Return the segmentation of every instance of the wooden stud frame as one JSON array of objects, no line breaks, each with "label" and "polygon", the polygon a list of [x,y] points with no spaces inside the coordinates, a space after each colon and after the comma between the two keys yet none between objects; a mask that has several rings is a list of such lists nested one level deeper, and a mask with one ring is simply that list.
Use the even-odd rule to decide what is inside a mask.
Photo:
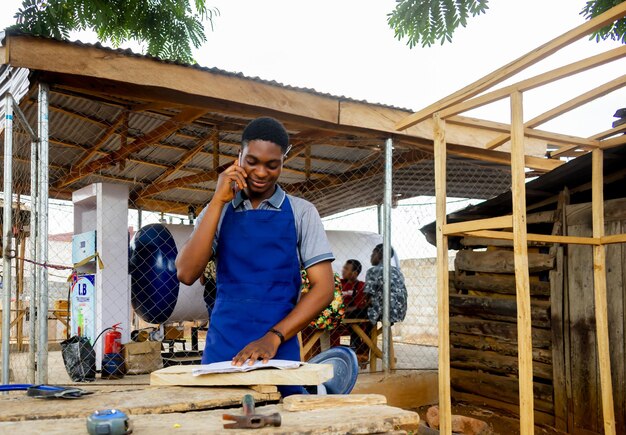
[{"label": "wooden stud frame", "polygon": [[[586,138],[581,138],[534,130],[537,126],[626,85],[626,76],[619,77],[565,102],[525,123],[523,119],[523,92],[594,67],[626,56],[626,45],[494,91],[475,96],[550,55],[561,48],[598,28],[626,16],[626,3],[621,3],[610,10],[447,97],[408,117],[396,124],[398,131],[422,122],[432,116],[433,125],[435,172],[438,312],[439,328],[439,388],[440,430],[441,434],[451,434],[450,381],[448,236],[461,235],[513,241],[515,268],[518,334],[519,390],[520,434],[534,434],[533,384],[530,289],[528,263],[528,242],[589,245],[593,247],[594,298],[604,433],[612,435],[616,432],[611,376],[608,321],[605,245],[613,243],[626,243],[626,234],[606,236],[604,232],[603,163],[603,150],[626,143],[626,135],[616,136],[626,131],[626,126],[620,126]],[[528,234],[525,198],[525,138],[530,136],[551,139],[561,146],[553,155],[567,155],[582,148],[592,153],[592,205],[593,237],[586,237],[534,234]],[[489,149],[496,148],[511,139],[510,159],[512,180],[512,215],[447,224],[446,219],[446,151],[452,145],[446,144],[446,118],[450,124],[468,125],[504,133],[484,146]],[[511,105],[511,125],[459,116],[462,112],[508,97]]]}]

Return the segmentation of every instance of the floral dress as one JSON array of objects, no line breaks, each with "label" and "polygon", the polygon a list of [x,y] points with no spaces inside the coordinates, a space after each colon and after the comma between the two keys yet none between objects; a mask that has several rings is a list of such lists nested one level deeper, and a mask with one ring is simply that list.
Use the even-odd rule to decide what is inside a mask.
[{"label": "floral dress", "polygon": [[[339,326],[345,314],[345,307],[342,294],[342,287],[339,275],[335,273],[334,276],[334,298],[330,305],[320,313],[319,317],[311,322],[311,326],[312,326],[318,329],[332,330]],[[310,289],[310,282],[306,270],[301,270],[302,283],[301,290],[302,294],[306,294]]]}]

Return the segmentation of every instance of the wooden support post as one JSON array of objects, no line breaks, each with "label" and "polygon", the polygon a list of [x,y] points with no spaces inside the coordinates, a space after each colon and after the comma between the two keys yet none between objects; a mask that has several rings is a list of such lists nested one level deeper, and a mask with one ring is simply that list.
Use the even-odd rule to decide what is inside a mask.
[{"label": "wooden support post", "polygon": [[514,255],[516,287],[518,348],[520,420],[520,435],[532,435],[534,431],[533,394],[532,342],[530,290],[528,260],[526,216],[524,146],[523,102],[521,92],[518,91],[511,93],[511,164]]},{"label": "wooden support post", "polygon": [[307,143],[305,150],[305,178],[308,182],[310,180],[311,170],[311,145]]},{"label": "wooden support post", "polygon": [[219,130],[216,129],[215,133],[212,139],[212,147],[213,157],[212,155],[213,171],[215,172],[217,171],[220,165],[220,155],[219,151],[220,145],[220,141]]},{"label": "wooden support post", "polygon": [[[603,416],[604,422],[604,434],[609,435],[616,434],[612,387],[609,346],[608,319],[606,269],[606,251],[603,245],[594,246],[593,264],[594,276],[594,296],[599,366]],[[602,238],[605,233],[604,217],[603,180],[603,150],[595,148],[592,152],[592,206],[593,238]]]},{"label": "wooden support post", "polygon": [[449,283],[448,260],[448,239],[443,230],[446,223],[446,181],[447,177],[446,166],[447,162],[446,149],[445,122],[440,117],[438,112],[433,116],[434,124],[434,159],[436,206],[436,229],[437,263],[438,315],[438,326],[439,332],[438,336],[439,358],[438,367],[440,434],[450,435],[452,431],[451,421],[452,417],[451,406],[450,353],[449,320]]}]

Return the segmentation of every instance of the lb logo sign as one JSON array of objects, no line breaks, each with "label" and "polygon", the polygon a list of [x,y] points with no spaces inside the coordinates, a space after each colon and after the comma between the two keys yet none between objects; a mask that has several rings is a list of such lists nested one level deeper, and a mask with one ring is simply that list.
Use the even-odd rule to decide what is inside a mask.
[{"label": "lb logo sign", "polygon": [[71,296],[71,335],[88,337],[92,343],[95,338],[95,304],[96,300],[95,289],[95,275],[83,275],[77,277],[71,284],[70,292]]}]

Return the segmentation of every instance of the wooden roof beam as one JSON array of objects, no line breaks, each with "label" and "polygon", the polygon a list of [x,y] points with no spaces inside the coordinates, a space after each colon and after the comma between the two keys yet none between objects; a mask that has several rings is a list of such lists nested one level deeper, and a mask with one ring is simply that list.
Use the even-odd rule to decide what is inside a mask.
[{"label": "wooden roof beam", "polygon": [[550,83],[558,80],[605,64],[626,57],[626,44],[619,47],[564,66],[521,81],[516,83],[490,92],[471,99],[460,102],[441,111],[441,118],[447,118],[483,106],[508,97],[512,93],[517,91],[524,92]]},{"label": "wooden roof beam", "polygon": [[[600,141],[600,147],[606,146],[607,141],[603,140],[624,132],[626,132],[626,124],[621,125],[613,128],[594,135],[589,137],[591,139]],[[551,157],[555,158],[560,157],[568,157],[572,155],[572,153],[578,153],[579,146],[573,145],[571,146],[565,147],[551,153]]]},{"label": "wooden roof beam", "polygon": [[155,195],[164,191],[170,190],[182,186],[216,180],[219,174],[224,170],[229,167],[236,158],[237,157],[231,157],[232,161],[222,165],[215,171],[209,171],[202,173],[186,176],[152,185],[141,192],[141,196],[137,195],[137,198],[144,198]]},{"label": "wooden roof beam", "polygon": [[[535,138],[545,140],[555,144],[562,144],[566,145],[575,144],[582,147],[595,148],[599,146],[599,142],[595,140],[545,131],[527,127],[524,130],[525,137]],[[493,131],[504,132],[510,132],[510,124],[496,122],[468,117],[456,116],[446,120],[450,123],[473,126]]]},{"label": "wooden roof beam", "polygon": [[[330,175],[318,180],[310,180],[285,186],[286,191],[297,193],[302,191],[302,189],[312,189],[319,190],[355,180],[367,178],[384,173],[384,165],[370,165],[371,162],[375,160],[373,155],[363,161],[362,164],[350,170],[338,175],[334,174]],[[431,157],[429,154],[420,150],[410,150],[394,157],[393,169],[397,170],[407,166],[410,166]],[[374,157],[378,158],[379,154]]]},{"label": "wooden roof beam", "polygon": [[[104,132],[93,146],[87,148],[84,154],[75,165],[77,168],[81,168],[92,159],[111,136],[116,133],[117,128],[122,124],[127,133],[129,113],[124,110],[108,128]],[[122,147],[126,141],[122,141]],[[127,134],[125,136],[127,139]]]},{"label": "wooden roof beam", "polygon": [[62,188],[106,167],[113,165],[125,159],[131,154],[146,146],[158,141],[180,128],[183,125],[193,121],[205,113],[205,109],[188,108],[183,110],[178,114],[131,143],[127,146],[102,157],[95,161],[91,162],[82,168],[73,168],[67,176],[55,183],[54,188]]},{"label": "wooden roof beam", "polygon": [[202,204],[190,203],[176,202],[150,198],[142,198],[129,202],[129,206],[137,207],[147,211],[155,211],[174,214],[186,215],[190,204],[197,207]]},{"label": "wooden roof beam", "polygon": [[603,149],[607,149],[619,146],[625,144],[626,144],[626,134],[613,138],[604,140],[600,142],[600,148]]},{"label": "wooden roof beam", "polygon": [[[622,88],[626,83],[626,74],[622,76],[582,94],[550,110],[543,113],[528,121],[523,125],[527,128],[534,128],[553,119],[605,95]],[[506,143],[510,138],[510,134],[504,134],[487,143],[485,149],[494,149]]]},{"label": "wooden roof beam", "polygon": [[396,124],[396,130],[403,130],[430,118],[435,113],[473,97],[498,84],[527,68],[535,64],[556,52],[562,48],[603,27],[612,23],[626,15],[626,3],[621,3],[616,6],[575,28],[533,50],[517,59],[474,82],[445,98],[436,102],[417,112],[406,117]]}]

